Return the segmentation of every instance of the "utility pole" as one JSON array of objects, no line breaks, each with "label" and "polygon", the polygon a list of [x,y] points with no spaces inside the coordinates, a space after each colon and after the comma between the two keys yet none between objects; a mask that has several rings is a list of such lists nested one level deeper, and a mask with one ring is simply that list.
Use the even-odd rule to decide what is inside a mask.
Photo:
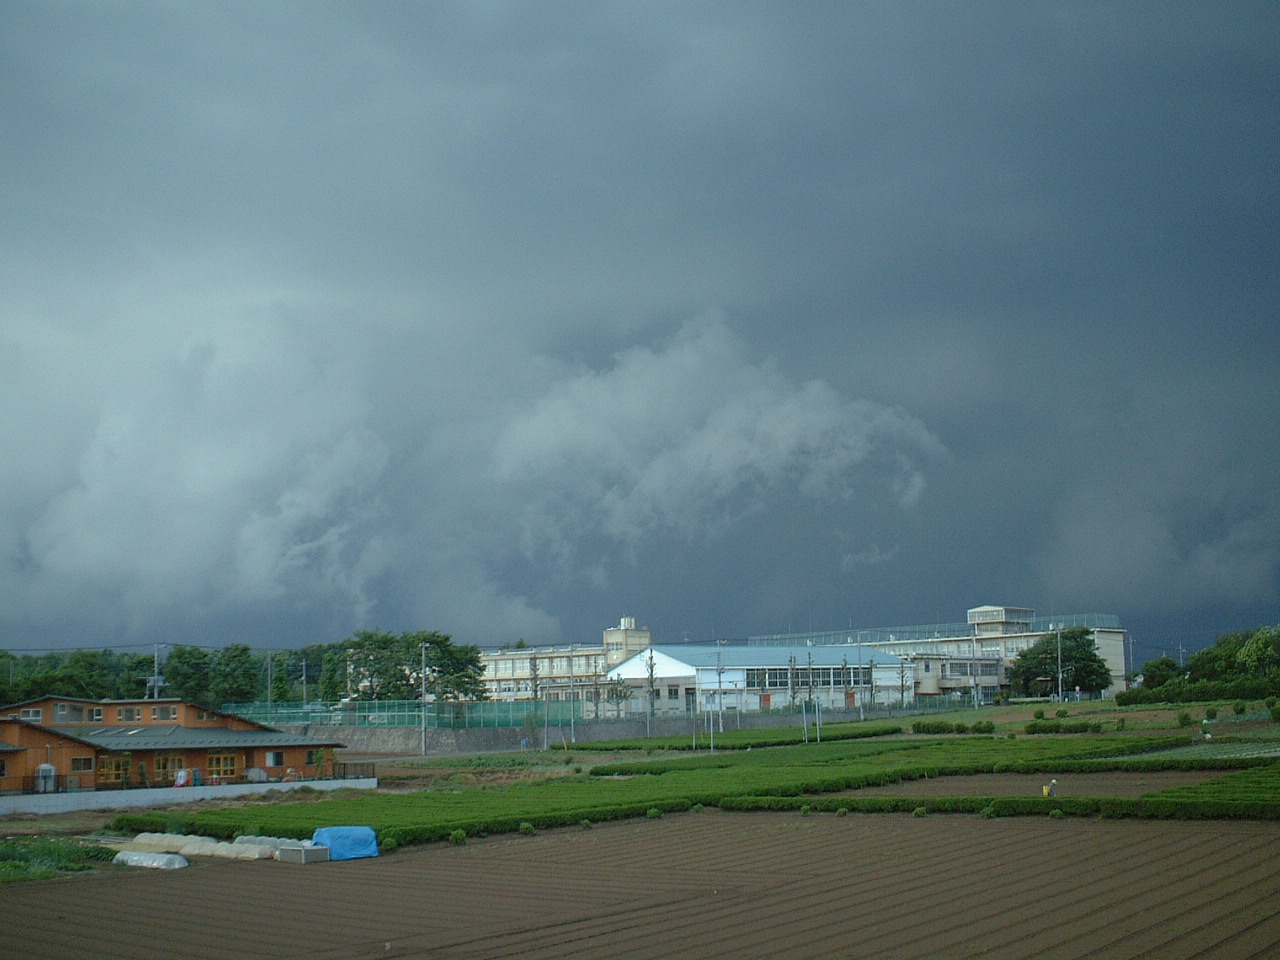
[{"label": "utility pole", "polygon": [[1057,701],[1062,704],[1062,626],[1060,622],[1057,626]]},{"label": "utility pole", "polygon": [[651,736],[651,726],[654,712],[655,684],[655,661],[652,647],[648,649],[647,666],[647,692],[648,702],[646,714],[646,737]]},{"label": "utility pole", "polygon": [[426,692],[426,642],[421,643],[420,686],[421,737],[421,753],[425,758],[427,745],[427,715]]},{"label": "utility pole", "polygon": [[858,679],[856,691],[856,696],[858,703],[860,721],[865,721],[865,717],[864,696],[862,687],[863,683],[862,652],[862,645],[860,642],[857,647],[858,651]]},{"label": "utility pole", "polygon": [[717,640],[717,664],[716,668],[717,678],[717,707],[719,731],[723,734],[723,701],[724,695],[723,682],[724,664],[723,666],[722,646],[723,640]]}]

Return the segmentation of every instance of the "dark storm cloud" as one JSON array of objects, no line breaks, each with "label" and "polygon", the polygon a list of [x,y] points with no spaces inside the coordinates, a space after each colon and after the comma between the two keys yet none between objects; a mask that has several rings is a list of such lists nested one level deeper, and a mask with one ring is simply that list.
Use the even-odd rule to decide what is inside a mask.
[{"label": "dark storm cloud", "polygon": [[445,629],[474,642],[586,640],[625,612],[674,636],[956,619],[982,601],[1119,613],[1145,641],[1204,642],[1205,632],[1280,620],[1276,347],[1276,14],[1272,5],[912,4],[511,4],[10,5],[0,15],[3,112],[0,363],[0,534],[5,642],[327,642],[359,627]]}]

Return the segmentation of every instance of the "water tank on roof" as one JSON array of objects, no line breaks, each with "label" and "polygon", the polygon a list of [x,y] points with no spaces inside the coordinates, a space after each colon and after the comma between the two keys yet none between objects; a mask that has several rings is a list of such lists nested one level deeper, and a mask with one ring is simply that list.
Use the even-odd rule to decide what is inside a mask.
[{"label": "water tank on roof", "polygon": [[56,770],[53,764],[43,763],[36,768],[35,775],[35,789],[37,793],[51,793],[56,792]]}]

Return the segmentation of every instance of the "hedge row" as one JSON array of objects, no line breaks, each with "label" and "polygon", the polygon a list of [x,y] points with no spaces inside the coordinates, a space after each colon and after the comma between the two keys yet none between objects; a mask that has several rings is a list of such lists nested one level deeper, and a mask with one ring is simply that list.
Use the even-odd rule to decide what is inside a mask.
[{"label": "hedge row", "polygon": [[[745,750],[817,742],[805,738],[805,731],[800,726],[742,730],[726,730],[715,735],[714,743],[717,750]],[[610,751],[666,750],[679,751],[707,750],[712,740],[704,730],[695,735],[622,740],[594,741],[589,745],[591,750]],[[869,725],[859,722],[825,724],[822,729],[822,742],[838,742],[896,735],[903,733],[903,726],[896,724]],[[584,745],[574,745],[580,749]]]},{"label": "hedge row", "polygon": [[594,823],[624,819],[635,819],[651,816],[649,810],[656,809],[665,812],[685,812],[695,805],[687,800],[669,800],[642,804],[622,804],[555,813],[539,814],[412,826],[390,827],[378,831],[379,843],[385,844],[389,839],[399,845],[448,839],[460,829],[467,837],[520,832],[522,823],[528,823],[536,829],[577,825],[585,820]]},{"label": "hedge row", "polygon": [[1280,820],[1280,801],[1183,800],[1157,797],[1124,798],[1057,797],[824,797],[808,798],[772,797],[727,797],[720,805],[722,809],[742,811],[798,811],[804,808],[820,812],[835,812],[841,809],[851,812],[874,813],[915,812],[922,809],[929,813],[980,813],[990,816],[1047,815],[1058,809],[1064,815],[1112,818],[1179,820]]},{"label": "hedge row", "polygon": [[992,734],[996,731],[994,721],[977,721],[970,725],[943,721],[914,721],[912,725],[912,732],[916,734],[936,735],[957,734]]},{"label": "hedge row", "polygon": [[1189,682],[1182,678],[1178,678],[1153,689],[1140,688],[1117,693],[1116,702],[1119,707],[1137,704],[1180,703],[1232,700],[1263,700],[1269,697],[1280,695],[1280,688],[1275,683],[1257,679],[1249,679],[1230,681],[1201,681]]},{"label": "hedge row", "polygon": [[1100,723],[1080,720],[1076,721],[1067,721],[1059,719],[1036,719],[1025,725],[1025,732],[1029,734],[1064,734],[1101,733],[1102,728]]}]

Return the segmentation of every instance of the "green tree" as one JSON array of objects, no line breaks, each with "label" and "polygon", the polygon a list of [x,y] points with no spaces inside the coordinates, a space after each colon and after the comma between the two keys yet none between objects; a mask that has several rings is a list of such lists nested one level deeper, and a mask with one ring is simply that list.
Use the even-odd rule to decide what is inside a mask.
[{"label": "green tree", "polygon": [[407,632],[395,634],[378,631],[359,631],[326,656],[323,682],[326,697],[341,690],[344,696],[348,688],[353,698],[369,700],[403,700],[418,699],[424,687],[428,694],[439,699],[484,699],[485,691],[482,679],[483,668],[478,647],[454,644],[448,635],[432,631]]},{"label": "green tree", "polygon": [[1154,689],[1162,686],[1169,681],[1182,677],[1184,673],[1175,660],[1167,656],[1163,656],[1147,661],[1143,666],[1141,670],[1143,689]]},{"label": "green tree", "polygon": [[294,698],[289,673],[289,667],[286,656],[282,654],[271,654],[272,672],[272,700],[277,703],[286,702]]},{"label": "green tree", "polygon": [[1098,654],[1091,630],[1084,627],[1074,627],[1043,637],[1018,655],[1008,674],[1012,689],[1024,695],[1045,696],[1057,693],[1059,664],[1059,640],[1061,644],[1061,671],[1063,692],[1072,691],[1078,686],[1083,692],[1096,693],[1111,685],[1112,679],[1106,663]]},{"label": "green tree", "polygon": [[473,645],[456,645],[448,635],[433,632],[414,634],[415,638],[426,644],[427,692],[440,699],[459,700],[464,699],[481,700],[488,699],[483,679],[484,666],[479,648]]},{"label": "green tree", "polygon": [[1263,677],[1280,666],[1280,628],[1264,627],[1258,629],[1243,642],[1235,656],[1242,669],[1242,673],[1249,677]]},{"label": "green tree", "polygon": [[259,684],[258,664],[250,648],[244,644],[231,644],[214,653],[211,666],[209,696],[219,705],[230,702],[247,702],[257,699]]},{"label": "green tree", "polygon": [[185,700],[210,706],[215,705],[210,695],[212,658],[209,651],[197,647],[178,645],[170,650],[163,668],[168,694]]},{"label": "green tree", "polygon": [[1188,659],[1185,670],[1189,682],[1206,681],[1228,681],[1242,678],[1243,673],[1239,653],[1251,635],[1250,632],[1236,632],[1219,636],[1214,644],[1197,652]]}]

